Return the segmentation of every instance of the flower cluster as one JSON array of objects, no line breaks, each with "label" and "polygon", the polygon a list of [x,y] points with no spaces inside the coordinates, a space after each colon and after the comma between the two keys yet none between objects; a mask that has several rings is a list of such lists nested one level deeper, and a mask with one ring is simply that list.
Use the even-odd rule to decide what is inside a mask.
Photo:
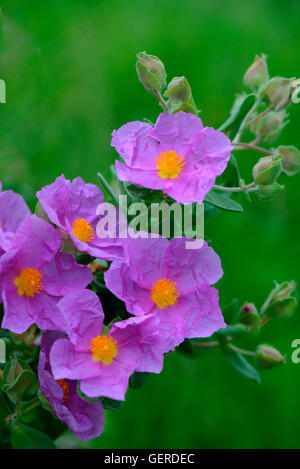
[{"label": "flower cluster", "polygon": [[[162,237],[142,239],[120,238],[113,236],[99,238],[96,226],[101,218],[96,208],[105,201],[102,192],[94,185],[85,183],[80,177],[70,182],[63,175],[37,193],[39,209],[36,215],[31,213],[22,198],[10,190],[0,193],[0,291],[4,312],[2,327],[16,334],[25,333],[34,323],[41,332],[40,353],[38,372],[40,389],[55,415],[67,425],[76,437],[85,440],[102,434],[104,419],[101,399],[124,400],[130,378],[133,373],[160,373],[163,366],[164,354],[172,350],[187,338],[207,337],[225,325],[218,303],[218,291],[211,286],[222,276],[220,258],[206,242],[196,253],[185,249],[186,238],[176,238],[170,241]],[[128,169],[117,161],[116,166],[119,177],[163,190],[182,202],[200,202],[212,186],[216,176],[223,171],[230,155],[230,141],[225,135],[210,128],[204,129],[198,117],[181,112],[176,115],[161,114],[155,127],[141,123],[130,123],[113,133],[112,143],[128,163]],[[94,276],[96,260],[106,261],[104,279],[106,289],[126,304],[125,318],[113,317],[112,322],[107,320]],[[88,255],[89,263],[83,265],[76,262],[77,255]]]}]

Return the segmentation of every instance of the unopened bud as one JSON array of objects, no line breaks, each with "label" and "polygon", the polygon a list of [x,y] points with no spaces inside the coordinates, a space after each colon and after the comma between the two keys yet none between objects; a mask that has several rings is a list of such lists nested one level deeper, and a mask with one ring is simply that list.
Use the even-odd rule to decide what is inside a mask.
[{"label": "unopened bud", "polygon": [[276,366],[282,363],[285,363],[285,358],[277,349],[270,345],[266,344],[262,344],[257,347],[256,353],[256,357],[260,365],[264,367],[269,368]]},{"label": "unopened bud", "polygon": [[250,88],[256,87],[260,87],[262,85],[267,81],[269,76],[267,64],[266,60],[267,56],[263,54],[260,56],[256,54],[255,59],[251,66],[249,67],[244,76],[243,81],[245,85]]},{"label": "unopened bud", "polygon": [[276,181],[282,170],[281,158],[280,154],[275,156],[269,156],[261,158],[258,162],[254,167],[252,172],[254,181],[257,185],[269,185]]},{"label": "unopened bud", "polygon": [[270,102],[275,108],[276,112],[282,109],[289,104],[289,100],[291,96],[292,92],[292,84],[295,78],[290,78],[274,77],[266,83],[262,91],[262,96],[268,98]]},{"label": "unopened bud", "polygon": [[153,55],[149,55],[145,52],[140,52],[137,56],[136,68],[139,80],[147,90],[152,93],[156,90],[159,91],[166,86],[166,74],[165,70],[164,65],[159,58]]},{"label": "unopened bud", "polygon": [[248,302],[243,305],[238,314],[238,319],[242,324],[255,326],[259,323],[260,319],[259,313],[258,312],[254,304],[252,303],[248,303]]},{"label": "unopened bud", "polygon": [[275,182],[269,185],[259,185],[258,187],[259,191],[258,195],[261,200],[269,201],[274,199],[284,188],[284,186],[279,184]]},{"label": "unopened bud", "polygon": [[274,111],[267,112],[267,114],[256,121],[253,122],[251,126],[251,131],[262,141],[268,143],[272,142],[278,138],[283,128],[287,125],[289,121],[283,121],[287,116],[285,109],[278,112]]},{"label": "unopened bud", "polygon": [[291,295],[294,291],[296,287],[295,281],[287,281],[280,284],[275,283],[275,288],[271,291],[267,299],[262,307],[262,312],[265,316],[269,316],[286,317],[291,315],[297,305],[297,301],[295,297]]},{"label": "unopened bud", "polygon": [[191,90],[191,88],[188,82],[184,76],[180,77],[177,77],[173,78],[171,82],[169,84],[166,91],[164,93],[164,97],[168,98],[173,101],[180,101],[184,103],[187,103],[190,99],[192,95]]},{"label": "unopened bud", "polygon": [[300,171],[300,152],[296,147],[292,146],[280,146],[278,149],[279,154],[282,156],[282,167],[283,172],[290,176],[294,175]]}]

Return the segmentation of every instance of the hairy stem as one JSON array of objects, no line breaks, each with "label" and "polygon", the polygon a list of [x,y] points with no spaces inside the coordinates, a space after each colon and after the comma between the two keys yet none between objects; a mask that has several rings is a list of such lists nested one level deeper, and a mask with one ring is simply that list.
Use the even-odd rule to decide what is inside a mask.
[{"label": "hairy stem", "polygon": [[167,104],[165,100],[163,98],[161,94],[158,90],[154,90],[154,93],[158,100],[164,111],[167,112]]},{"label": "hairy stem", "polygon": [[234,351],[243,355],[249,355],[254,356],[255,354],[255,352],[250,351],[242,349],[230,343],[229,342],[228,347]]},{"label": "hairy stem", "polygon": [[239,147],[235,149],[237,150],[252,149],[252,150],[260,152],[267,155],[273,155],[273,152],[270,151],[258,146],[251,143],[247,143],[237,142],[233,144],[235,145],[233,146]]},{"label": "hairy stem", "polygon": [[253,181],[251,184],[246,185],[242,187],[227,187],[218,185],[214,185],[213,188],[221,191],[232,192],[243,192],[249,190],[254,189],[256,185]]},{"label": "hairy stem", "polygon": [[252,119],[246,122],[245,125],[245,126],[249,126],[250,125],[254,122],[258,120],[267,114],[272,110],[274,106],[272,105],[271,104],[268,108],[256,116]]}]

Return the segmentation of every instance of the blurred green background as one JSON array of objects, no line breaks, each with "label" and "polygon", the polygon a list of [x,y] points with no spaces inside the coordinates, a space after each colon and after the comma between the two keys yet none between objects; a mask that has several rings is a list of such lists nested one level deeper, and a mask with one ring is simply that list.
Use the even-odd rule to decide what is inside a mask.
[{"label": "blurred green background", "polygon": [[[0,176],[5,188],[13,188],[22,192],[29,203],[34,204],[34,192],[63,173],[70,179],[80,174],[86,181],[97,183],[96,173],[99,169],[109,176],[109,166],[116,156],[110,145],[110,132],[126,122],[146,117],[154,121],[160,110],[153,96],[147,93],[137,80],[134,64],[136,52],[144,50],[159,56],[164,62],[170,79],[174,76],[186,75],[192,87],[194,96],[205,125],[219,126],[226,118],[236,93],[242,90],[242,75],[253,60],[254,54],[264,52],[269,56],[270,75],[300,76],[300,2],[289,0],[200,1],[196,0],[104,0],[54,0],[47,2],[28,0],[9,0],[0,2],[2,11],[1,74],[7,85],[7,104],[1,106],[0,145]],[[69,438],[63,438],[60,445],[104,448],[300,448],[299,389],[300,366],[291,362],[291,340],[300,337],[299,311],[290,320],[272,320],[248,347],[254,347],[259,340],[271,343],[287,355],[287,365],[262,374],[262,384],[258,385],[240,376],[221,356],[219,350],[211,350],[203,359],[191,360],[175,353],[166,357],[164,369],[160,376],[152,376],[141,389],[128,391],[126,402],[118,412],[108,412],[104,434],[93,442],[81,444]],[[261,305],[273,285],[273,280],[282,281],[294,278],[299,284],[300,232],[299,194],[300,176],[289,178],[283,175],[279,181],[288,188],[272,203],[244,202],[244,214],[223,213],[206,224],[205,231],[222,259],[224,276],[218,285],[223,306],[235,297]],[[291,123],[284,131],[278,143],[300,145],[300,106],[290,107]],[[244,179],[251,182],[251,170],[257,159],[256,153],[244,151],[237,154]]]}]

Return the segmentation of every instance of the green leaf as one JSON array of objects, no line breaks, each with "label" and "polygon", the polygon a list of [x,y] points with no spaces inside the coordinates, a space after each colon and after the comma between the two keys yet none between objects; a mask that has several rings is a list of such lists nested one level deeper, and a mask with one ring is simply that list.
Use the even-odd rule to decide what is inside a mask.
[{"label": "green leaf", "polygon": [[230,302],[230,303],[220,309],[222,309],[222,311],[224,319],[227,324],[231,324],[235,322],[236,322],[238,316],[239,304],[239,300],[235,298]]},{"label": "green leaf", "polygon": [[23,424],[19,424],[12,427],[11,432],[11,444],[14,449],[56,449],[54,442],[45,434],[29,426]]},{"label": "green leaf", "polygon": [[230,117],[224,122],[218,130],[224,132],[228,135],[231,140],[236,136],[245,117],[253,106],[256,100],[256,96],[253,94],[248,94],[241,100],[240,104]]},{"label": "green leaf", "polygon": [[131,388],[136,389],[143,385],[148,379],[149,378],[151,373],[143,372],[136,372],[131,375],[129,380],[129,384]]},{"label": "green leaf", "polygon": [[241,178],[239,169],[237,161],[234,155],[232,153],[231,156],[226,168],[221,177],[222,180],[226,186],[238,186]]},{"label": "green leaf", "polygon": [[227,326],[226,328],[220,329],[216,332],[217,336],[221,335],[222,336],[228,336],[233,338],[237,338],[242,336],[246,334],[248,329],[246,325],[239,323],[236,324]]},{"label": "green leaf", "polygon": [[110,410],[118,410],[121,406],[123,403],[123,401],[120,401],[105,397],[103,397],[99,400],[101,400],[103,407],[104,408]]},{"label": "green leaf", "polygon": [[260,376],[258,372],[247,360],[244,356],[230,349],[228,346],[224,345],[222,348],[222,351],[225,357],[237,371],[247,378],[255,381],[259,383],[261,382]]},{"label": "green leaf", "polygon": [[163,196],[162,191],[155,190],[146,188],[129,183],[124,183],[124,187],[127,194],[131,197],[135,199],[138,199],[143,200],[149,203],[159,203],[163,201],[164,200]]},{"label": "green leaf", "polygon": [[75,256],[75,260],[78,264],[87,265],[93,261],[96,258],[88,254],[79,254]]},{"label": "green leaf", "polygon": [[4,394],[1,391],[0,393],[0,417],[1,421],[5,421],[4,420],[11,412],[10,408],[8,406],[7,402],[6,402]]},{"label": "green leaf", "polygon": [[236,212],[243,212],[243,208],[240,204],[235,201],[230,199],[230,198],[231,197],[226,194],[213,190],[212,190],[205,196],[205,201],[214,206],[224,210]]},{"label": "green leaf", "polygon": [[17,402],[19,397],[23,395],[24,393],[33,394],[38,391],[38,381],[33,371],[23,370],[17,377],[13,383],[14,384],[7,384],[3,386],[3,390],[11,400],[15,403]]}]

